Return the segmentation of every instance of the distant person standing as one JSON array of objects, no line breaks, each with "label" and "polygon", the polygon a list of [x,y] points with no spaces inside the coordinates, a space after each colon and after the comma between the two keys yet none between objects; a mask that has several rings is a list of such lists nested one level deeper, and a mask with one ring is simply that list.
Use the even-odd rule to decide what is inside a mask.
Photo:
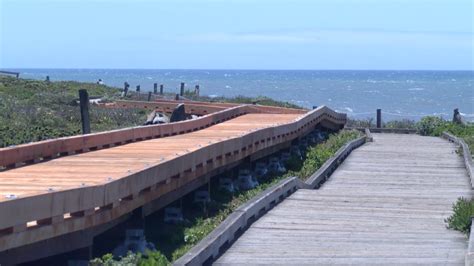
[{"label": "distant person standing", "polygon": [[104,85],[104,81],[103,83],[102,79],[99,79],[97,82],[97,84],[102,85]]},{"label": "distant person standing", "polygon": [[453,118],[452,122],[456,124],[459,124],[464,125],[464,122],[458,108],[457,108],[455,109],[454,110]]}]

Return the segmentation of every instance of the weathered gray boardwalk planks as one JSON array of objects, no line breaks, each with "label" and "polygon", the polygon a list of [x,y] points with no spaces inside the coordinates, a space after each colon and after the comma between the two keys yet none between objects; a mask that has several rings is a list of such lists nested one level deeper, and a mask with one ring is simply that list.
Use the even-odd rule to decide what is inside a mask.
[{"label": "weathered gray boardwalk planks", "polygon": [[472,197],[468,176],[461,157],[455,153],[455,145],[439,138],[410,135],[382,134],[373,134],[375,142],[368,143],[353,152],[324,185],[318,190],[299,190],[274,208],[256,222],[216,261],[215,265],[240,265],[269,264],[273,265],[334,264],[390,264],[394,265],[407,264],[428,264],[433,265],[464,264],[464,258],[467,248],[466,238],[459,232],[446,229],[444,219],[451,214],[452,205],[459,196]]}]

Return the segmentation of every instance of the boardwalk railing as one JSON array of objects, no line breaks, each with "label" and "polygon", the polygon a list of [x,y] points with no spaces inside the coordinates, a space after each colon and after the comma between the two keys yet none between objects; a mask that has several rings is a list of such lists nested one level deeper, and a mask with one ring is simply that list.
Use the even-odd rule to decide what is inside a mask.
[{"label": "boardwalk railing", "polygon": [[188,252],[175,262],[174,265],[202,265],[211,262],[215,259],[231,244],[233,240],[237,238],[259,217],[285,198],[304,185],[297,177],[288,177],[277,184],[269,188],[256,197],[237,209],[232,213],[215,229]]},{"label": "boardwalk railing", "polygon": [[[462,138],[459,138],[447,132],[443,132],[442,137],[460,146],[462,150],[463,154],[464,163],[470,179],[471,186],[474,190],[474,169],[471,152],[469,147]],[[468,245],[468,249],[465,258],[465,265],[468,266],[474,265],[474,223],[471,223],[471,229],[469,237]]]},{"label": "boardwalk railing", "polygon": [[[243,104],[223,103],[215,103],[191,101],[185,101],[181,100],[177,101],[165,100],[156,100],[151,102],[139,101],[131,101],[121,100],[111,104],[105,104],[99,105],[106,108],[138,108],[143,109],[156,110],[160,112],[169,113],[173,111],[177,104],[184,103],[186,113],[191,114],[204,115],[224,110],[230,108],[242,105]],[[254,105],[249,105],[257,108],[261,111],[267,113],[288,113],[303,114],[307,112],[307,110],[299,109],[287,108],[270,106]]]},{"label": "boardwalk railing", "polygon": [[310,188],[319,188],[320,185],[330,177],[330,176],[352,151],[353,150],[359,147],[365,143],[367,139],[366,136],[362,136],[346,144],[337,151],[335,155],[328,159],[314,174],[310,176],[306,182]]},{"label": "boardwalk railing", "polygon": [[193,120],[188,120],[174,123],[146,126],[142,126],[76,136],[66,137],[24,144],[0,149],[0,167],[12,168],[20,164],[28,164],[61,156],[65,156],[76,153],[80,153],[124,144],[148,139],[164,137],[187,133],[208,127],[250,112],[255,112],[251,106],[237,106],[208,115],[203,116]]},{"label": "boardwalk railing", "polygon": [[6,71],[0,70],[0,75],[12,75],[16,77],[18,80],[20,73],[18,72]]},{"label": "boardwalk railing", "polygon": [[[375,128],[371,127],[367,129],[369,130],[373,133],[386,133],[405,134],[416,134],[417,132],[417,130],[416,129],[404,128]],[[355,129],[364,132],[366,128],[362,127],[346,127],[346,129]]]},{"label": "boardwalk railing", "polygon": [[442,137],[450,141],[451,142],[455,143],[461,147],[463,153],[464,163],[470,178],[472,188],[474,189],[474,169],[471,152],[468,145],[465,142],[462,138],[459,138],[447,132],[442,132]]},{"label": "boardwalk railing", "polygon": [[298,189],[312,189],[319,186],[330,177],[330,175],[344,160],[352,151],[366,142],[366,136],[363,136],[351,141],[342,147],[307,180],[304,182],[297,177],[289,177],[281,181],[277,184],[269,188],[239,208],[231,214],[216,228],[189,251],[174,263],[174,265],[201,265],[210,263],[219,257],[231,243],[251,225],[258,218],[289,196]]},{"label": "boardwalk railing", "polygon": [[[127,172],[115,179],[108,179],[90,186],[82,186],[60,191],[55,191],[18,198],[13,197],[0,203],[0,251],[6,250],[95,226],[111,221],[167,193],[171,193],[179,187],[192,181],[206,173],[230,163],[238,161],[254,153],[292,140],[311,131],[317,124],[325,123],[335,128],[342,128],[346,121],[346,115],[322,106],[299,117],[290,123],[276,124],[270,127],[254,129],[238,137],[223,139],[192,151],[181,152],[175,156],[151,165],[146,165],[140,170]],[[186,133],[201,129],[246,113],[264,112],[256,106],[245,105],[204,116],[198,119],[169,124],[126,129],[114,131],[33,143],[10,148],[0,149],[1,165],[10,165],[37,159],[65,155],[70,152],[81,152],[98,149],[129,142]]]}]

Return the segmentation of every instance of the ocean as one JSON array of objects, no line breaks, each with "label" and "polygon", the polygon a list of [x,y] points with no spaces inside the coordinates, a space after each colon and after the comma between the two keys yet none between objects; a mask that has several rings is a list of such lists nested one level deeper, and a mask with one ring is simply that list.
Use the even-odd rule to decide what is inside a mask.
[{"label": "ocean", "polygon": [[373,118],[377,108],[382,108],[383,120],[405,119],[418,120],[424,116],[431,115],[440,116],[446,119],[451,119],[454,108],[458,108],[467,121],[474,121],[474,71],[373,71],[327,70],[208,70],[97,69],[8,69],[22,73],[19,77],[44,80],[47,74],[52,81],[61,80],[70,80],[88,82],[95,82],[100,78],[108,85],[121,88],[126,80],[133,90],[138,83],[143,91],[153,90],[153,83],[164,84],[165,91],[177,93],[181,82],[186,82],[186,89],[193,89],[196,84],[200,85],[201,95],[220,96],[266,96],[310,108],[314,106],[326,105],[338,111],[347,113],[350,117],[360,119]]}]

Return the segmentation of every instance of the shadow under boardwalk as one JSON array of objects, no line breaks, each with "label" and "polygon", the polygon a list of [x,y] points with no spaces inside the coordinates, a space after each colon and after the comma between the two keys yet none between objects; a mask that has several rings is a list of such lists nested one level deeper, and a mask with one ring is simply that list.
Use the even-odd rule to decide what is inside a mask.
[{"label": "shadow under boardwalk", "polygon": [[216,261],[214,265],[290,264],[294,265],[311,264],[390,264],[394,265],[409,264],[464,264],[464,258],[467,248],[467,241],[464,235],[456,231],[447,229],[444,219],[451,215],[453,203],[460,197],[471,197],[472,193],[468,176],[461,157],[455,153],[456,148],[454,144],[440,138],[412,135],[374,134],[374,143],[368,143],[354,151],[319,190],[299,190],[258,220]]}]

